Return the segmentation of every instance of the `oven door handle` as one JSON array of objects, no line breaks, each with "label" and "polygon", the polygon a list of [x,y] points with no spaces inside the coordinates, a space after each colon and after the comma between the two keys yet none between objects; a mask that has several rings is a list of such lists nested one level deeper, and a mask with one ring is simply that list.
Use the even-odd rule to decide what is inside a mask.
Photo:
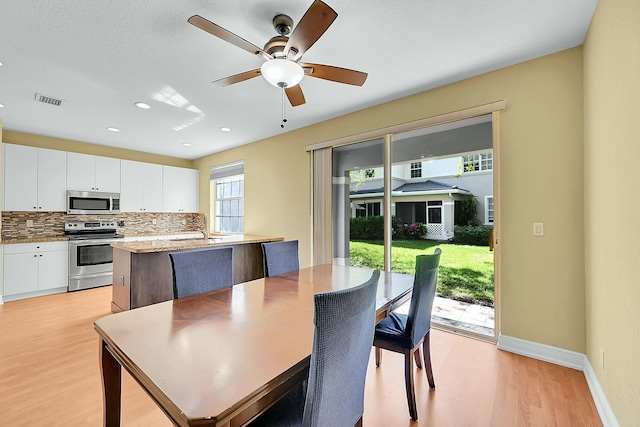
[{"label": "oven door handle", "polygon": [[117,242],[121,242],[124,240],[122,239],[113,239],[110,238],[106,239],[98,239],[76,240],[69,240],[69,245],[72,246],[85,246],[103,244],[108,244]]}]

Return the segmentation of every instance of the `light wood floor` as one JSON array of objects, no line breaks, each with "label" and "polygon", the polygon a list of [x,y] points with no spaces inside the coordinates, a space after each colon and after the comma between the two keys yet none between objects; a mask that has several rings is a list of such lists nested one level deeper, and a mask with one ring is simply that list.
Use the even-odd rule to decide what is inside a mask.
[{"label": "light wood floor", "polygon": [[[364,423],[367,427],[414,426],[601,426],[599,418],[582,372],[499,351],[491,344],[435,330],[432,334],[433,369],[437,388],[430,391],[423,370],[416,372],[419,421],[414,423],[409,418],[404,387],[402,358],[390,352],[383,352],[383,365],[378,370],[370,360],[367,384]],[[102,422],[102,398],[98,356],[98,338],[93,329],[93,321],[109,313],[111,288],[107,287],[6,303],[0,306],[0,426],[100,426]],[[171,426],[170,422],[126,372],[123,376],[123,426]]]}]

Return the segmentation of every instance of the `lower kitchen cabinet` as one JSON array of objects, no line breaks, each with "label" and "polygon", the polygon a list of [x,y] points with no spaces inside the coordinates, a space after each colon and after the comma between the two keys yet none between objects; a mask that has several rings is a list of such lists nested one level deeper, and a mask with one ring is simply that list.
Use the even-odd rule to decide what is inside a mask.
[{"label": "lower kitchen cabinet", "polygon": [[8,301],[66,291],[68,284],[68,242],[58,242],[26,243],[3,245],[3,300]]}]

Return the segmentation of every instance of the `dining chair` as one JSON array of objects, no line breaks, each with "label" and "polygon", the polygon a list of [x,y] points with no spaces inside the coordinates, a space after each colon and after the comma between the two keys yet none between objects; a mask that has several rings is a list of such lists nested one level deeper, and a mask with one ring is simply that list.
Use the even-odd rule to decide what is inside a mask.
[{"label": "dining chair", "polygon": [[422,363],[420,359],[420,347],[422,343],[423,349],[424,366],[429,386],[435,389],[435,383],[432,370],[430,350],[430,332],[431,314],[436,291],[441,250],[437,247],[433,254],[416,256],[415,275],[411,300],[408,315],[393,312],[376,325],[373,344],[375,348],[376,366],[380,367],[382,356],[382,349],[405,354],[405,381],[407,398],[410,416],[414,420],[418,420],[413,377],[413,358],[418,368],[422,368]]},{"label": "dining chair", "polygon": [[250,427],[289,427],[293,426],[316,427],[343,427],[362,426],[362,418],[364,411],[365,378],[374,335],[376,294],[380,272],[376,270],[368,281],[356,287],[314,295],[314,323],[315,327],[308,379],[251,423]]},{"label": "dining chair", "polygon": [[263,264],[265,277],[269,277],[294,271],[299,270],[298,244],[298,240],[294,240],[290,241],[274,242],[266,243],[262,243],[263,259]]},{"label": "dining chair", "polygon": [[232,261],[233,247],[215,247],[210,248],[169,252],[173,274],[173,293],[174,299],[182,298],[206,292],[233,286],[233,266]]}]

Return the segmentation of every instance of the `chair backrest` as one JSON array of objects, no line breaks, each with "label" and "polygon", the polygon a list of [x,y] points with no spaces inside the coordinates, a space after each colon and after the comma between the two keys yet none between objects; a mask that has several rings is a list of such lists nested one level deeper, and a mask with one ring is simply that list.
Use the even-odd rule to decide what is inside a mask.
[{"label": "chair backrest", "polygon": [[276,242],[266,243],[262,243],[263,259],[263,264],[265,277],[273,276],[299,270],[298,244],[298,240],[293,240],[291,241]]},{"label": "chair backrest", "polygon": [[356,287],[315,295],[315,312],[314,319],[315,329],[307,391],[302,426],[354,426],[364,412],[364,393],[366,373],[374,334],[376,294],[380,272],[376,270],[368,281]]},{"label": "chair backrest", "polygon": [[210,248],[173,252],[169,253],[173,271],[173,289],[174,299],[186,297],[227,287],[233,286],[233,280],[232,247],[215,247]]},{"label": "chair backrest", "polygon": [[406,332],[410,337],[414,346],[430,330],[431,314],[436,291],[441,250],[438,247],[433,254],[423,255],[417,255],[416,260],[415,275],[412,296],[407,321]]}]

